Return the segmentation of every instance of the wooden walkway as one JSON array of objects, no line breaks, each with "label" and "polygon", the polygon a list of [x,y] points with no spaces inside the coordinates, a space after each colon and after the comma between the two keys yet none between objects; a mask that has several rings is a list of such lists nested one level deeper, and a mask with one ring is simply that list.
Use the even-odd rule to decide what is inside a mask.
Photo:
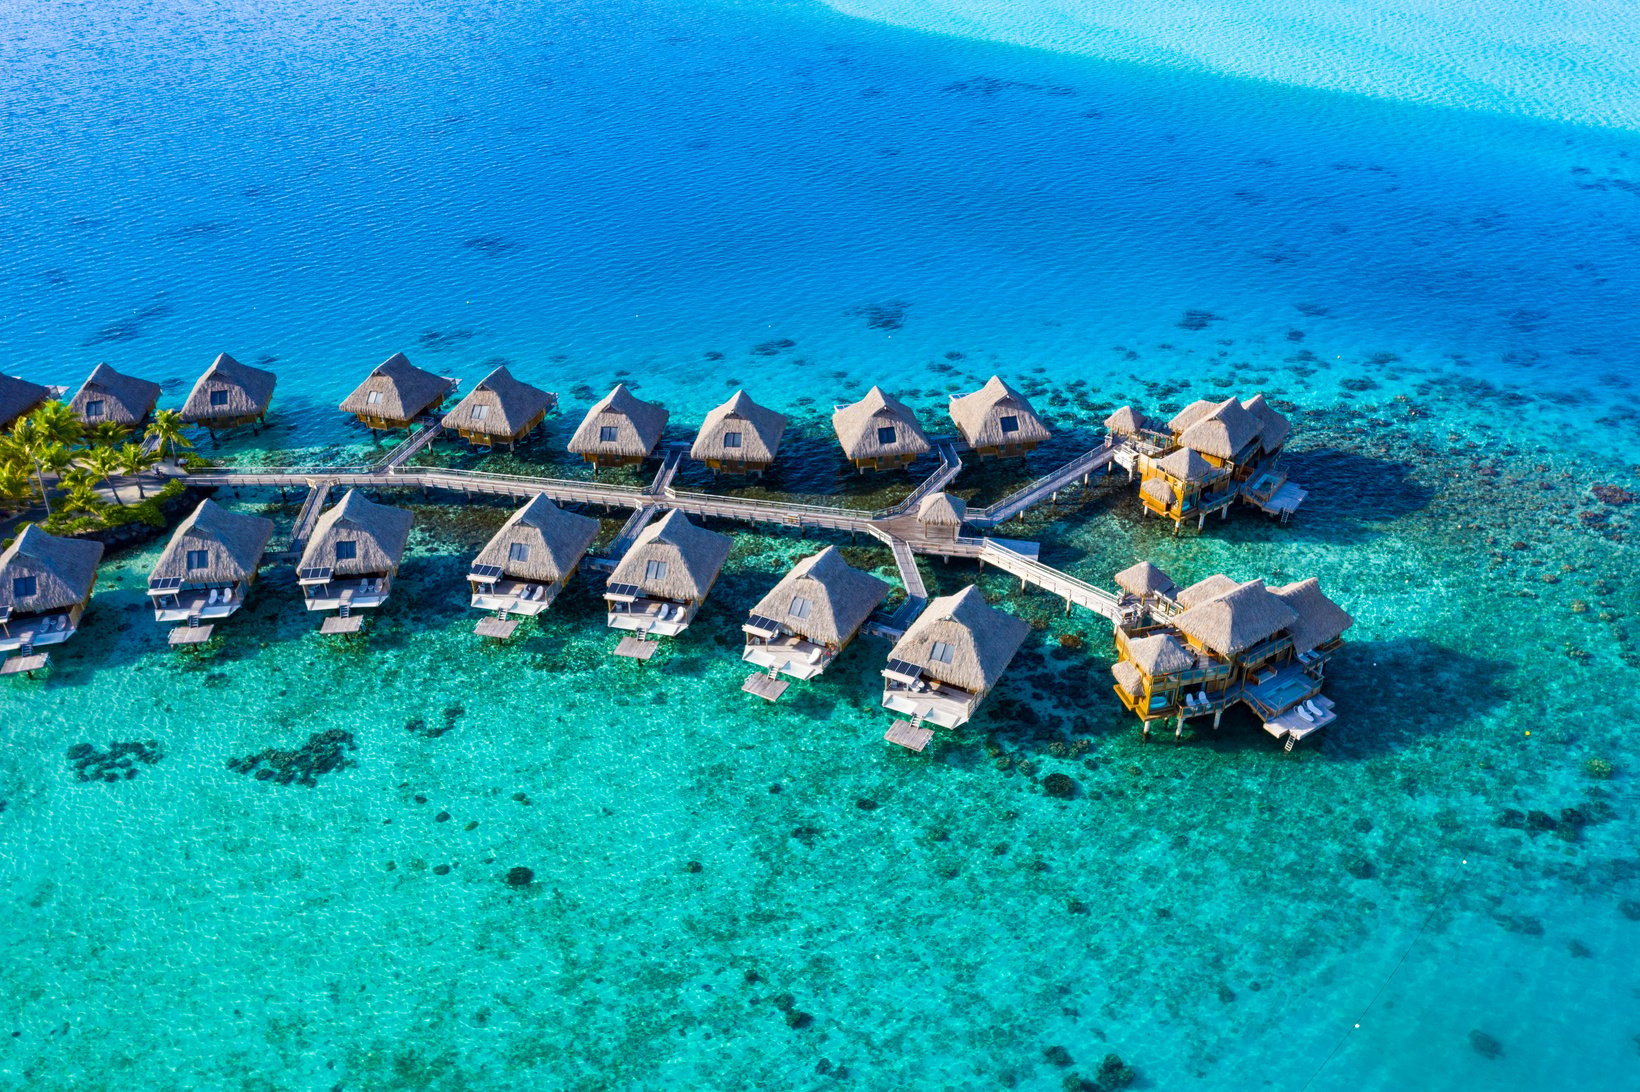
[{"label": "wooden walkway", "polygon": [[1050,499],[1055,499],[1060,491],[1081,479],[1084,486],[1093,472],[1104,468],[1116,459],[1120,446],[1108,438],[1104,444],[1083,454],[994,504],[983,509],[969,509],[966,521],[977,528],[992,528],[1022,514],[1029,509]]},{"label": "wooden walkway", "polygon": [[417,419],[418,428],[412,432],[409,436],[375,464],[375,468],[386,471],[391,471],[406,464],[415,455],[429,446],[438,437],[442,430],[440,419],[428,416]]},{"label": "wooden walkway", "polygon": [[[963,468],[952,440],[937,441],[942,466],[901,504],[879,512],[682,491],[670,488],[686,449],[670,448],[654,481],[642,488],[589,481],[439,468],[407,467],[402,464],[327,468],[220,468],[187,475],[190,483],[202,486],[307,488],[309,493],[296,522],[290,550],[299,553],[332,487],[443,489],[469,496],[501,496],[523,501],[539,493],[556,502],[630,509],[633,513],[612,543],[608,554],[617,559],[645,525],[663,510],[675,509],[692,516],[778,527],[867,533],[890,547],[908,599],[894,614],[877,619],[877,630],[903,629],[925,607],[929,593],[915,560],[917,554],[972,559],[989,564],[1047,592],[1114,621],[1125,617],[1118,597],[1033,559],[1034,543],[1007,543],[993,538],[960,534],[953,538],[931,532],[910,513],[910,502],[947,486]],[[992,527],[1052,497],[1058,491],[1112,462],[1121,447],[1108,441],[988,508],[969,511],[969,523],[980,529]],[[613,567],[610,559],[594,559],[595,567]],[[437,430],[425,429],[411,439],[419,440]]]}]

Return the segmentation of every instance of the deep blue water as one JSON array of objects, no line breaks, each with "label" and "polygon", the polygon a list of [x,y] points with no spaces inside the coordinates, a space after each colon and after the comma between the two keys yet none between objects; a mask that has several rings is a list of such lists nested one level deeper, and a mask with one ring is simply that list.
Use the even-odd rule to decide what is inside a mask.
[{"label": "deep blue water", "polygon": [[[1048,556],[1096,582],[1143,553],[1183,575],[1320,576],[1359,618],[1334,685],[1347,721],[1315,752],[1287,762],[1257,739],[1143,752],[1108,698],[1108,637],[1041,604],[1014,607],[1088,636],[1085,661],[1032,646],[1008,708],[1088,704],[1093,748],[1074,810],[992,762],[983,741],[1056,769],[1040,741],[998,716],[920,764],[884,753],[872,697],[878,647],[799,703],[750,711],[736,691],[735,620],[796,549],[742,539],[717,612],[652,685],[610,664],[587,602],[505,653],[474,654],[459,580],[478,522],[424,520],[409,598],[361,651],[321,647],[276,584],[222,664],[181,665],[135,606],[151,549],[107,570],[105,597],[48,684],[0,689],[0,839],[17,1037],[0,1040],[0,1076],[15,1085],[165,1087],[1062,1087],[1047,1047],[1065,1046],[1082,1074],[1117,1050],[1157,1089],[1627,1088],[1634,1072],[1634,807],[1636,659],[1623,623],[1639,606],[1621,512],[1611,535],[1579,523],[1591,481],[1632,481],[1634,353],[1640,334],[1640,135],[1049,54],[879,26],[807,2],[11,4],[0,26],[0,369],[72,386],[99,360],[167,383],[171,405],[218,351],[279,371],[274,428],[241,448],[358,446],[333,404],[389,352],[472,382],[497,359],[563,396],[567,416],[622,374],[671,407],[680,432],[739,383],[773,406],[811,414],[878,381],[932,407],[957,371],[1089,384],[1058,416],[1084,425],[1129,398],[1155,409],[1230,389],[1295,401],[1294,467],[1321,489],[1292,529],[1239,522],[1206,538],[1172,540],[1114,505],[1032,525]],[[356,733],[359,766],[295,794],[224,773],[223,758],[292,743],[325,726]],[[76,785],[61,760],[70,744],[153,737],[169,757],[129,785]],[[1495,824],[1503,807],[1552,811],[1595,802],[1613,810],[1607,822],[1539,837]],[[538,868],[540,897],[519,904],[492,874],[518,860]],[[460,728],[429,740],[404,725],[458,707]],[[790,1026],[774,999],[789,991],[814,1028]],[[462,865],[441,887],[424,868],[439,859]],[[1592,757],[1617,763],[1610,783],[1587,775]]]}]

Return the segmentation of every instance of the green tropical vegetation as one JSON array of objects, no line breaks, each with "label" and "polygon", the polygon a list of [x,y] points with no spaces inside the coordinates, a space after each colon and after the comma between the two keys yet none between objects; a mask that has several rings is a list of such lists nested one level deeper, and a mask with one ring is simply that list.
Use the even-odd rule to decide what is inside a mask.
[{"label": "green tropical vegetation", "polygon": [[[136,442],[127,427],[106,421],[88,429],[62,401],[48,401],[17,421],[0,438],[0,513],[19,513],[40,505],[46,513],[40,525],[51,534],[84,533],[139,522],[162,526],[164,502],[181,493],[185,486],[174,480],[151,494],[140,480],[167,459],[192,447],[179,414],[172,409],[157,412],[142,437],[151,444]],[[137,477],[138,503],[127,502],[113,487],[116,477]],[[185,464],[198,462],[191,454],[183,456]]]}]

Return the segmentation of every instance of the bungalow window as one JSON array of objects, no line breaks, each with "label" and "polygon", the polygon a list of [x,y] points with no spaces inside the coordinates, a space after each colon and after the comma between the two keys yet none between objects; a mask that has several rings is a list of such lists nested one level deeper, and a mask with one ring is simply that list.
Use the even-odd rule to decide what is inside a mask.
[{"label": "bungalow window", "polygon": [[357,556],[357,540],[338,540],[335,544],[335,556],[337,561],[354,560]]},{"label": "bungalow window", "polygon": [[892,426],[885,426],[877,429],[877,435],[878,443],[885,446],[892,445],[896,442],[897,436],[896,428]]},{"label": "bungalow window", "polygon": [[738,431],[733,431],[724,433],[723,440],[723,446],[727,449],[738,449],[742,447],[742,433]]},{"label": "bungalow window", "polygon": [[105,416],[105,402],[102,400],[90,400],[85,403],[84,410],[85,417],[90,418],[99,418]]},{"label": "bungalow window", "polygon": [[209,550],[189,550],[186,554],[186,568],[189,572],[209,568]]},{"label": "bungalow window", "polygon": [[999,418],[999,423],[1002,434],[1008,434],[1014,433],[1019,431],[1019,421],[1017,416],[1013,415],[1006,415]]},{"label": "bungalow window", "polygon": [[377,390],[368,391],[366,400],[368,405],[381,405],[385,399],[382,392]]},{"label": "bungalow window", "polygon": [[472,418],[476,421],[487,419],[489,408],[488,404],[479,404],[472,407]]},{"label": "bungalow window", "polygon": [[600,426],[599,433],[599,440],[603,443],[615,443],[618,439],[618,426]]},{"label": "bungalow window", "polygon": [[930,653],[930,659],[935,662],[946,664],[951,664],[953,660],[953,647],[947,643],[935,641],[932,645]]},{"label": "bungalow window", "polygon": [[227,407],[229,400],[229,392],[226,390],[213,390],[209,392],[209,403],[211,407]]},{"label": "bungalow window", "polygon": [[527,562],[529,558],[529,545],[522,543],[511,543],[509,546],[509,561],[518,562]]},{"label": "bungalow window", "polygon": [[29,598],[35,596],[37,592],[37,577],[32,575],[13,578],[12,584],[12,593],[14,598],[19,599]]},{"label": "bungalow window", "polygon": [[809,617],[812,604],[810,600],[804,597],[798,596],[792,599],[789,609],[789,614],[793,617],[799,619],[805,619]]},{"label": "bungalow window", "polygon": [[646,561],[645,579],[649,581],[656,581],[665,579],[668,571],[668,562],[654,559]]}]

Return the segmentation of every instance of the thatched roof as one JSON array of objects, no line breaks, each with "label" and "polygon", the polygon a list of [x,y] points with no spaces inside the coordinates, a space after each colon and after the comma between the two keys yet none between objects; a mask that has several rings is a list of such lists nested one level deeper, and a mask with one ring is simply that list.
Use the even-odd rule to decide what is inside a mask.
[{"label": "thatched roof", "polygon": [[[705,418],[691,448],[690,457],[700,462],[710,459],[740,462],[773,462],[787,424],[786,416],[758,404],[742,390],[738,390],[727,401],[710,411]],[[739,447],[727,447],[724,440],[726,433],[738,433]]]},{"label": "thatched roof", "polygon": [[[647,594],[683,602],[702,601],[716,579],[732,547],[732,537],[695,526],[680,512],[674,509],[642,530],[609,577],[609,584],[635,585]],[[651,560],[665,567],[654,576],[649,575]]]},{"label": "thatched roof", "polygon": [[1147,561],[1142,561],[1117,573],[1114,578],[1116,584],[1124,590],[1136,595],[1167,594],[1174,590],[1176,584],[1162,569]]},{"label": "thatched roof", "polygon": [[[202,583],[244,580],[255,572],[274,529],[273,520],[233,512],[207,498],[179,525],[150,575],[150,583],[167,578],[179,579],[191,583]],[[189,569],[186,556],[192,551],[204,551],[207,555],[206,567]]]},{"label": "thatched roof", "polygon": [[[152,411],[161,393],[160,384],[121,374],[100,362],[68,403],[74,414],[91,425],[109,422],[133,427],[142,422]],[[102,413],[92,418],[86,414],[87,402],[102,402]]]},{"label": "thatched roof", "polygon": [[[970,585],[957,594],[933,599],[894,646],[889,658],[910,663],[938,681],[973,692],[984,692],[994,686],[1029,632],[1029,624],[986,603],[976,586]],[[950,647],[950,663],[933,659],[935,642]]]},{"label": "thatched roof", "polygon": [[1240,402],[1233,398],[1218,405],[1208,414],[1195,421],[1179,434],[1179,443],[1184,447],[1225,459],[1233,457],[1259,436],[1261,424],[1259,418],[1242,406]]},{"label": "thatched roof", "polygon": [[49,398],[50,390],[44,386],[0,373],[0,428],[4,428]]},{"label": "thatched roof", "polygon": [[1290,434],[1291,428],[1288,419],[1268,403],[1261,392],[1242,404],[1260,423],[1259,439],[1261,448],[1267,452],[1274,452],[1283,445]]},{"label": "thatched roof", "polygon": [[1175,433],[1181,433],[1193,424],[1212,413],[1219,404],[1208,400],[1197,400],[1188,405],[1171,419],[1168,424],[1169,430]]},{"label": "thatched roof", "polygon": [[1159,634],[1130,641],[1127,646],[1131,658],[1148,676],[1166,675],[1188,670],[1195,666],[1195,657],[1189,652],[1173,637],[1167,634]]},{"label": "thatched roof", "polygon": [[[355,490],[349,490],[342,499],[319,517],[301,559],[300,568],[329,568],[337,578],[384,572],[396,567],[404,554],[413,520],[411,511],[374,503]],[[336,545],[340,541],[355,541],[355,556],[350,559],[338,559]]]},{"label": "thatched roof", "polygon": [[1296,623],[1299,615],[1289,605],[1266,588],[1262,580],[1256,579],[1189,608],[1172,620],[1174,626],[1209,649],[1228,658],[1236,655]]},{"label": "thatched roof", "polygon": [[1189,608],[1225,593],[1237,587],[1237,582],[1223,574],[1214,574],[1177,592],[1173,597],[1182,607]]},{"label": "thatched roof", "polygon": [[1119,408],[1103,421],[1104,426],[1109,432],[1121,435],[1135,433],[1148,428],[1148,419],[1131,405],[1126,405]]},{"label": "thatched roof", "polygon": [[1216,472],[1217,468],[1196,451],[1187,447],[1182,447],[1154,463],[1157,468],[1177,481],[1192,483],[1204,480]]},{"label": "thatched roof", "polygon": [[[576,454],[639,458],[647,457],[660,440],[669,416],[664,408],[637,398],[622,384],[618,384],[612,391],[590,409],[567,445],[569,451]],[[615,428],[615,440],[601,440],[601,430],[606,427]]]},{"label": "thatched roof", "polygon": [[[543,494],[537,494],[509,517],[474,558],[474,566],[495,566],[510,578],[552,583],[570,575],[599,532],[599,520],[561,510]],[[517,551],[526,554],[522,559],[513,559]],[[515,545],[522,547],[521,551],[512,550]]]},{"label": "thatched roof", "polygon": [[[10,546],[0,556],[0,609],[8,609],[15,613],[37,613],[70,607],[87,599],[94,583],[96,571],[104,551],[103,544],[94,541],[52,536],[33,524],[25,527]],[[35,577],[34,595],[23,598],[15,597],[16,579]]]},{"label": "thatched roof", "polygon": [[537,418],[556,403],[556,397],[550,393],[516,379],[505,366],[499,366],[481,380],[440,422],[445,429],[470,431],[496,437],[508,438],[518,435],[533,424]]},{"label": "thatched roof", "polygon": [[[408,421],[425,412],[446,395],[455,383],[455,379],[438,376],[412,365],[402,353],[395,353],[375,369],[339,406],[343,412],[377,418]],[[377,391],[381,396],[379,401],[371,402],[370,395]]]},{"label": "thatched roof", "polygon": [[[830,546],[798,562],[749,613],[780,623],[799,636],[822,644],[838,645],[856,630],[885,598],[891,587],[887,582],[847,565],[837,547]],[[802,617],[792,612],[795,599],[807,600]]]},{"label": "thatched roof", "polygon": [[1137,698],[1144,694],[1144,677],[1138,668],[1132,663],[1125,661],[1117,661],[1110,669],[1118,684],[1131,696]]},{"label": "thatched roof", "polygon": [[[1026,397],[996,376],[992,376],[982,388],[965,396],[951,397],[949,404],[949,415],[969,445],[977,449],[983,446],[1008,445],[1046,441],[1051,434]],[[1016,426],[1014,431],[1004,431],[1001,422],[1004,417],[1014,417]]]},{"label": "thatched roof", "polygon": [[1142,481],[1140,488],[1141,495],[1152,499],[1165,506],[1171,505],[1176,498],[1177,494],[1173,487],[1162,478],[1154,477]]},{"label": "thatched roof", "polygon": [[1353,623],[1354,619],[1320,590],[1318,582],[1314,577],[1274,589],[1273,593],[1297,613],[1298,619],[1291,629],[1295,653],[1301,655],[1341,636]]},{"label": "thatched roof", "polygon": [[[241,364],[226,353],[221,353],[196,382],[181,410],[182,419],[191,423],[208,423],[214,419],[252,417],[262,414],[269,406],[277,377],[271,372]],[[212,405],[211,394],[218,391],[227,393],[226,404]]]},{"label": "thatched roof", "polygon": [[[930,444],[912,412],[901,402],[874,385],[864,398],[852,404],[836,408],[832,418],[834,430],[847,457],[851,459],[865,459],[907,454],[919,455],[929,451]],[[893,428],[893,440],[886,443],[878,430]]]},{"label": "thatched roof", "polygon": [[966,516],[966,503],[962,498],[940,491],[928,495],[919,502],[916,513],[916,518],[923,523],[937,526],[960,527]]}]

